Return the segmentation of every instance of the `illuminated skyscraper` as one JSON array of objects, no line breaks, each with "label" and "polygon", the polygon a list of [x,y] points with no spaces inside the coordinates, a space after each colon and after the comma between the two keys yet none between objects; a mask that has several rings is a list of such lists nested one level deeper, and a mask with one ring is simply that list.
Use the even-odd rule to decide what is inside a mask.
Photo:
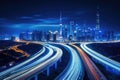
[{"label": "illuminated skyscraper", "polygon": [[70,21],[70,36],[71,34],[73,38],[74,32],[74,21]]},{"label": "illuminated skyscraper", "polygon": [[59,26],[60,24],[60,28],[59,35],[60,33],[59,40],[61,42],[63,42],[64,41],[63,36],[63,32],[62,25],[63,27],[62,20],[62,13],[60,11],[60,21]]},{"label": "illuminated skyscraper", "polygon": [[60,38],[62,35],[62,13],[60,11],[60,24],[59,22],[60,28]]},{"label": "illuminated skyscraper", "polygon": [[26,40],[26,36],[25,32],[21,32],[19,36],[19,39],[22,40]]},{"label": "illuminated skyscraper", "polygon": [[97,8],[96,18],[96,22],[95,35],[95,41],[97,41],[101,40],[101,36],[100,23],[100,12],[99,14],[100,9],[98,5]]},{"label": "illuminated skyscraper", "polygon": [[32,40],[35,41],[41,41],[42,39],[42,32],[37,30],[36,30],[32,32]]},{"label": "illuminated skyscraper", "polygon": [[97,10],[96,17],[96,30],[100,30],[100,17],[99,10],[99,6],[97,6]]}]

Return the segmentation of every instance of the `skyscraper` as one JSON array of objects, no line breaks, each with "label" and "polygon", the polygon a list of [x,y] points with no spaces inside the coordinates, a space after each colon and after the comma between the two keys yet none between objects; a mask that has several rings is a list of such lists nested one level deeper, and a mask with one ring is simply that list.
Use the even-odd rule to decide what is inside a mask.
[{"label": "skyscraper", "polygon": [[99,10],[100,12],[99,4],[97,7],[96,20],[95,35],[95,41],[99,41],[101,39],[100,36],[101,38],[100,31],[100,15]]},{"label": "skyscraper", "polygon": [[62,37],[62,13],[60,11],[60,24],[59,22],[60,28],[60,37]]},{"label": "skyscraper", "polygon": [[19,39],[22,40],[26,40],[26,36],[25,32],[21,32],[19,35]]},{"label": "skyscraper", "polygon": [[41,41],[42,39],[42,31],[41,31],[36,30],[32,32],[32,40],[35,41]]},{"label": "skyscraper", "polygon": [[100,30],[100,17],[99,10],[99,6],[97,6],[97,10],[96,17],[96,30]]},{"label": "skyscraper", "polygon": [[70,21],[70,36],[71,34],[73,38],[74,35],[74,21]]},{"label": "skyscraper", "polygon": [[62,26],[63,28],[62,19],[62,13],[60,11],[60,21],[59,26],[60,24],[60,28],[59,35],[60,33],[59,40],[61,42],[65,41],[63,39],[63,31]]}]

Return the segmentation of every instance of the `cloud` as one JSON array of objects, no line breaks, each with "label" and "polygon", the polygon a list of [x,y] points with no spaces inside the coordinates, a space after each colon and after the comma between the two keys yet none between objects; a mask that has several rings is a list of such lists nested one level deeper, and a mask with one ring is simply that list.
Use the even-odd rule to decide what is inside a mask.
[{"label": "cloud", "polygon": [[34,17],[28,16],[24,16],[20,17],[20,19],[32,19]]},{"label": "cloud", "polygon": [[35,19],[33,20],[44,24],[45,24],[58,23],[59,23],[59,19],[53,18],[48,18],[46,19]]},{"label": "cloud", "polygon": [[[10,28],[26,28],[24,27],[28,28],[32,28],[31,27],[33,28],[34,25],[45,26],[52,26],[50,27],[55,26],[59,26],[59,22],[60,22],[59,18],[54,18],[56,17],[52,18],[53,17],[45,18],[40,18],[40,15],[34,15],[30,16],[23,16],[16,18],[18,19],[11,20],[3,18],[0,18],[0,26],[3,26],[5,28],[9,27]],[[66,20],[68,20],[68,18],[66,17],[64,17],[62,18],[63,22]]]}]

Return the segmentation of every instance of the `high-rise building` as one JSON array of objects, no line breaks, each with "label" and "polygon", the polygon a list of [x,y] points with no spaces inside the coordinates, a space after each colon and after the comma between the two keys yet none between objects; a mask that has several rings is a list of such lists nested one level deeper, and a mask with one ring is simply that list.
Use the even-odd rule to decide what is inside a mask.
[{"label": "high-rise building", "polygon": [[60,21],[59,25],[60,25],[59,37],[59,41],[61,42],[65,41],[63,39],[63,30],[62,17],[62,13],[60,11]]},{"label": "high-rise building", "polygon": [[60,11],[60,24],[59,22],[60,28],[60,37],[62,37],[62,13]]},{"label": "high-rise building", "polygon": [[74,25],[74,21],[70,21],[70,28],[69,37],[70,35],[73,39],[74,35],[74,28],[75,30]]},{"label": "high-rise building", "polygon": [[48,32],[46,34],[46,40],[49,41],[50,41],[51,34],[52,33]]},{"label": "high-rise building", "polygon": [[15,36],[11,36],[11,40],[14,41],[16,40],[16,37]]},{"label": "high-rise building", "polygon": [[21,32],[19,35],[19,39],[22,40],[26,40],[26,37],[25,32]]},{"label": "high-rise building", "polygon": [[36,30],[32,32],[32,40],[37,41],[41,41],[42,39],[42,33],[43,32],[39,31]]},{"label": "high-rise building", "polygon": [[97,41],[101,40],[100,29],[100,12],[99,14],[100,9],[98,5],[97,7],[96,20],[95,35],[95,36],[94,40]]},{"label": "high-rise building", "polygon": [[19,39],[22,40],[32,40],[32,32],[31,32],[25,31],[27,32],[21,32],[19,35]]},{"label": "high-rise building", "polygon": [[56,32],[53,32],[53,41],[56,42],[57,41],[57,37],[58,31],[54,31]]},{"label": "high-rise building", "polygon": [[100,30],[100,15],[99,10],[99,6],[97,6],[97,10],[96,17],[96,30]]},{"label": "high-rise building", "polygon": [[64,38],[67,39],[68,37],[68,32],[67,25],[65,25],[64,30]]}]

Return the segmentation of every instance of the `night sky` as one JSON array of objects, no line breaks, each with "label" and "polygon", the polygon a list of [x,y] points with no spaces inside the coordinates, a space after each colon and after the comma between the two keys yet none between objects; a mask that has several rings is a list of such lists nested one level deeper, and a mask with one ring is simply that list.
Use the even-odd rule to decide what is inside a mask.
[{"label": "night sky", "polygon": [[[62,12],[63,22],[63,24],[69,24],[69,21],[73,20],[76,23],[82,26],[84,24],[85,24],[90,27],[94,27],[96,23],[96,9],[98,4],[100,7],[100,20],[101,28],[110,30],[113,29],[119,31],[120,31],[120,4],[119,0],[0,0],[0,32],[16,32],[24,30],[31,28],[34,29],[35,27],[36,26],[46,24],[59,24],[59,18],[60,12]],[[40,26],[39,28],[44,28]],[[51,27],[55,27],[53,26],[48,26]]]}]

